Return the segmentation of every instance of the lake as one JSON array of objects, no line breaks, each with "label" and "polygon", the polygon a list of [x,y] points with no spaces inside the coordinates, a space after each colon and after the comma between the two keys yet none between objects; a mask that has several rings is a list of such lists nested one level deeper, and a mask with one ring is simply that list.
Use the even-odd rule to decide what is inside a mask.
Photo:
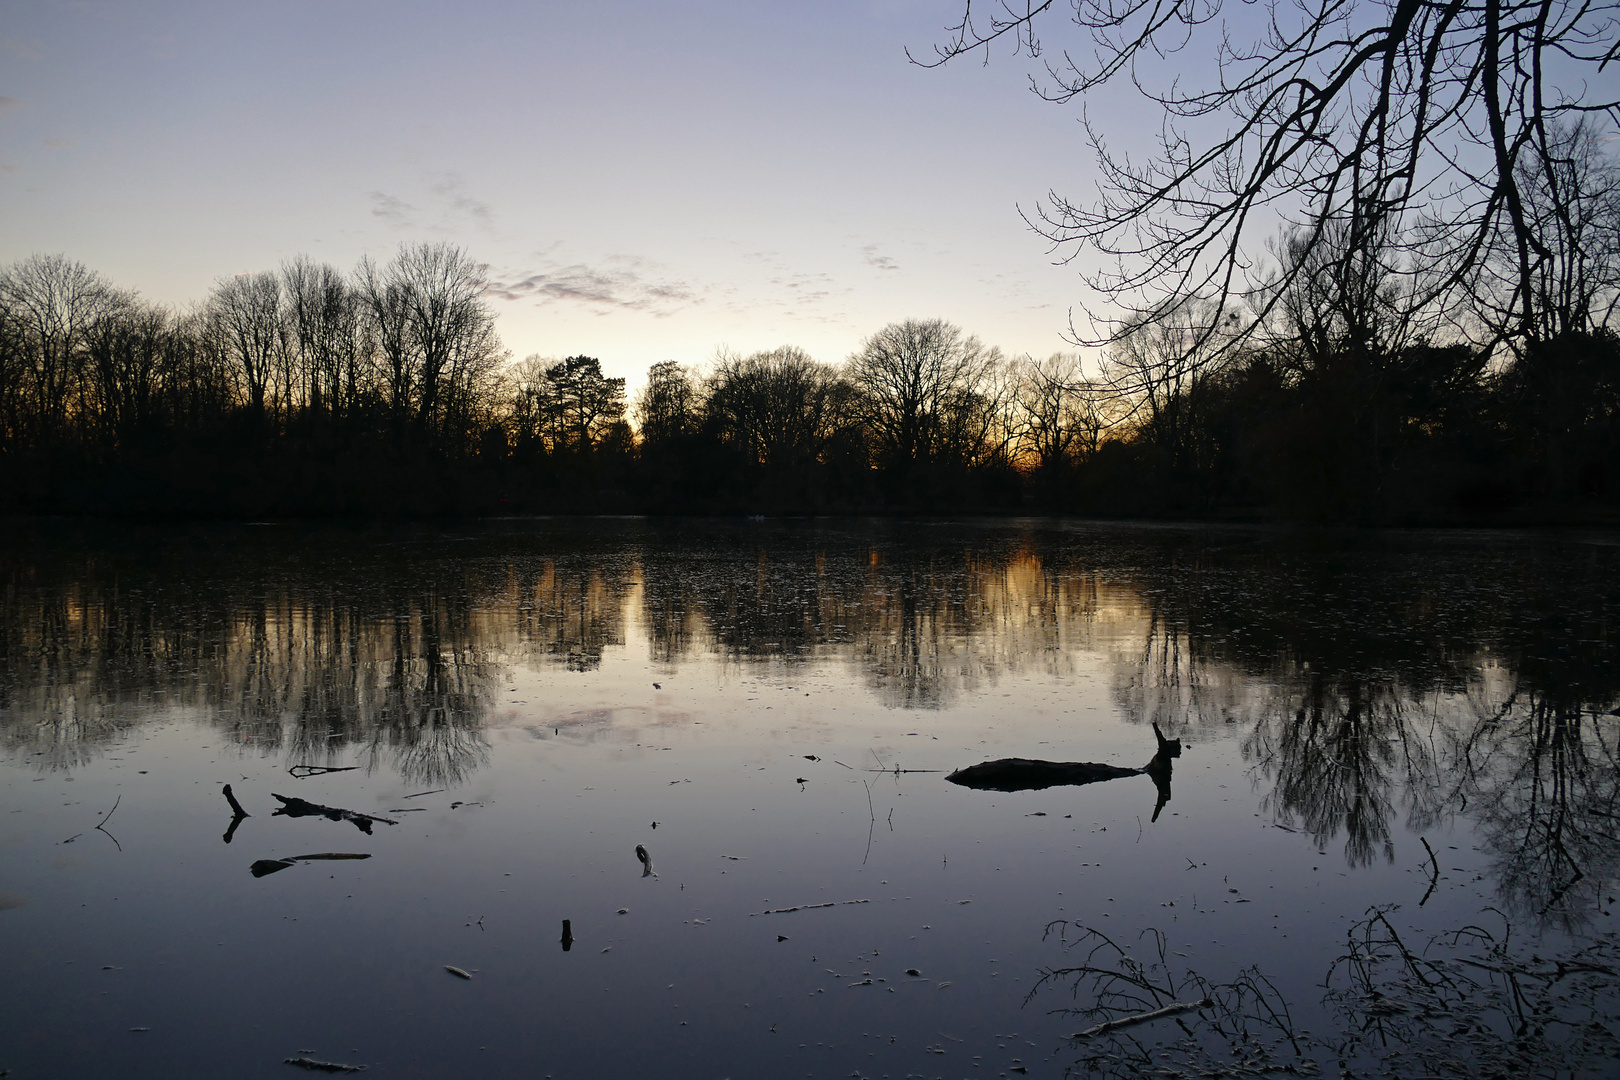
[{"label": "lake", "polygon": [[[1429,532],[985,521],[535,519],[438,526],[108,524],[10,520],[0,543],[0,1068],[20,1077],[289,1077],[324,1066],[394,1077],[831,1077],[1425,1075],[1616,1076],[1620,1006],[1620,535],[1613,531]],[[951,773],[1000,758],[1114,766],[1109,779],[1006,766],[996,791]]]}]

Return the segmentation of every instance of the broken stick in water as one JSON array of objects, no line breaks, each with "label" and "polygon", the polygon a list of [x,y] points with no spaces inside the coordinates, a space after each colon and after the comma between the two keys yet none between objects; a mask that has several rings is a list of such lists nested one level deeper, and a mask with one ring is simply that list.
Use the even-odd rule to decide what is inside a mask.
[{"label": "broken stick in water", "polygon": [[223,837],[224,843],[228,844],[232,842],[235,833],[243,821],[250,816],[242,807],[235,797],[230,784],[224,784],[223,793],[233,811],[233,817]]},{"label": "broken stick in water", "polygon": [[236,817],[246,817],[251,816],[241,805],[234,795],[231,785],[227,783],[223,787],[223,794]]}]

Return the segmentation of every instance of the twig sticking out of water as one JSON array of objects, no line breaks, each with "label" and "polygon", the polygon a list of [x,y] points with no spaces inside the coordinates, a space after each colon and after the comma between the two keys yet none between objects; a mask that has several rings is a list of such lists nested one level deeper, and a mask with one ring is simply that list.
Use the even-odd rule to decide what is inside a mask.
[{"label": "twig sticking out of water", "polygon": [[[101,831],[113,841],[118,850],[122,851],[121,844],[114,835],[104,829],[104,825],[112,816],[121,802],[121,794],[115,800],[115,805],[104,816],[92,831]],[[71,843],[84,834],[79,833],[61,842],[64,844]]]},{"label": "twig sticking out of water", "polygon": [[1422,907],[1431,896],[1438,884],[1440,872],[1437,859],[1433,850],[1425,838],[1420,836],[1420,841],[1428,852],[1432,866],[1432,875],[1430,884],[1418,906]]},{"label": "twig sticking out of water", "polygon": [[870,821],[868,842],[863,860],[863,866],[867,864],[875,832],[875,810],[872,802],[869,782],[863,780],[862,783],[866,790],[869,806]]},{"label": "twig sticking out of water", "polygon": [[288,771],[291,776],[301,779],[341,771],[352,771],[359,767],[326,767],[301,764],[289,767]]},{"label": "twig sticking out of water", "polygon": [[115,799],[114,807],[107,812],[95,828],[100,831],[106,823],[111,818],[121,802],[121,795]]}]

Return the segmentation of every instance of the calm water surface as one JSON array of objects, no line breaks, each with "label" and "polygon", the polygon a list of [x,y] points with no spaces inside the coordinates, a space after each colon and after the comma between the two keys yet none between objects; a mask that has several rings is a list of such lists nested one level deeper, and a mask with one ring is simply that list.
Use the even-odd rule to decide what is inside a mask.
[{"label": "calm water surface", "polygon": [[[0,555],[0,1069],[19,1077],[296,1076],[288,1057],[365,1066],[377,1076],[934,1077],[1197,1074],[1617,1075],[1619,842],[1620,537],[1613,533],[1374,533],[1098,526],[1027,521],[942,523],[535,521],[438,528],[91,526],[8,522]],[[958,767],[1008,757],[1143,766],[1155,752],[1154,724],[1184,747],[1170,774],[1012,792],[973,790],[945,780]],[[1074,1039],[1100,1022],[1207,998],[1204,1008]],[[385,820],[277,815],[278,794]],[[233,822],[226,783],[250,816]]]}]

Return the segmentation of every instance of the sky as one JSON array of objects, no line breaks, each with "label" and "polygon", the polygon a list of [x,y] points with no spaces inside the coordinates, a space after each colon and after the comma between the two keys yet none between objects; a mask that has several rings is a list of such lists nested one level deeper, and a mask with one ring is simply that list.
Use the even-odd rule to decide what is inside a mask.
[{"label": "sky", "polygon": [[945,318],[1012,354],[1060,351],[1071,308],[1087,299],[1074,268],[1062,265],[1020,218],[1054,188],[1073,198],[1094,190],[1095,171],[1074,109],[1044,103],[1028,90],[1029,59],[1002,53],[930,70],[908,62],[906,50],[925,56],[960,12],[960,0],[482,2],[462,4],[367,0],[112,3],[3,0],[0,24],[0,265],[37,252],[60,252],[161,304],[201,301],[219,278],[272,268],[300,252],[348,270],[364,255],[386,261],[402,242],[450,240],[487,265],[499,331],[514,357],[590,354],[635,386],[655,361],[705,362],[720,346],[745,353],[793,343],[824,361],[840,361],[882,325],[905,318]]}]

